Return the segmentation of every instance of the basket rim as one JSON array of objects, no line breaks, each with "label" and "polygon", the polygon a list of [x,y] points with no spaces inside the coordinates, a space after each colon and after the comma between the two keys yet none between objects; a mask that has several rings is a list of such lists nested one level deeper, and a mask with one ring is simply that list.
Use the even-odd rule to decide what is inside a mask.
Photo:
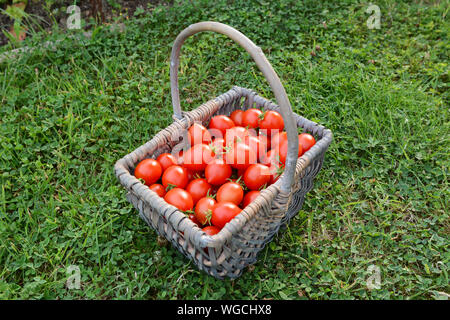
[{"label": "basket rim", "polygon": [[[169,210],[158,211],[158,214],[164,216],[168,222],[176,224],[175,228],[180,231],[184,230],[185,235],[191,239],[193,243],[201,248],[211,247],[216,248],[221,246],[243,227],[248,220],[251,219],[257,210],[253,202],[243,209],[240,214],[235,217],[221,229],[219,233],[212,236],[207,235],[204,231],[190,220],[186,216],[183,212],[166,202],[153,191],[131,174],[131,170],[126,167],[135,167],[136,163],[149,156],[143,152],[143,148],[155,139],[155,134],[151,139],[123,157],[115,162],[114,168],[115,174],[122,186],[126,188],[128,192],[132,192],[143,201],[148,203],[154,208],[159,205],[164,206]],[[304,122],[305,126],[302,126],[305,131],[313,131],[313,127],[320,127],[322,134],[320,138],[314,146],[297,159],[295,175],[300,175],[319,154],[326,151],[332,140],[333,136],[332,131],[295,113],[294,114],[297,118]],[[188,126],[187,120],[191,114],[200,108],[213,105],[219,110],[224,98],[236,93],[243,97],[252,97],[252,101],[264,102],[261,106],[268,109],[275,109],[280,108],[271,101],[258,95],[252,90],[236,86],[234,86],[231,90],[198,106],[190,111],[182,112],[186,116],[181,120],[176,121],[157,133],[160,133],[172,126]],[[273,198],[281,192],[281,184],[285,174],[284,172],[277,181],[262,191],[265,194],[260,194],[256,199],[269,198]],[[171,219],[171,215],[176,217]],[[291,189],[288,194],[292,193]]]}]

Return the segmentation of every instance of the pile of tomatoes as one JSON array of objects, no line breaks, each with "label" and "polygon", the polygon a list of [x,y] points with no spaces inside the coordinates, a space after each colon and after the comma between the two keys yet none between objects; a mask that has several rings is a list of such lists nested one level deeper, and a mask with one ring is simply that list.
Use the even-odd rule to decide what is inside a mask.
[{"label": "pile of tomatoes", "polygon": [[[214,235],[238,214],[259,195],[260,191],[278,180],[284,169],[287,153],[287,135],[284,129],[284,120],[277,111],[264,111],[254,108],[245,111],[236,109],[230,116],[220,115],[212,117],[207,128],[199,123],[192,124],[187,133],[190,148],[175,154],[163,153],[155,159],[144,159],[136,166],[134,174],[136,178],[143,179],[144,183],[167,202],[187,214],[189,218],[209,235]],[[303,133],[298,136],[299,157],[316,143],[313,135]]]}]

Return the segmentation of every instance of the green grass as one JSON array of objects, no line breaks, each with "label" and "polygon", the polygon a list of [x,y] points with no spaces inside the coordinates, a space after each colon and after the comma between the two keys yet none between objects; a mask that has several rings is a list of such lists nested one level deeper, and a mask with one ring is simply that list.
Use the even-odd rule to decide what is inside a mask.
[{"label": "green grass", "polygon": [[[126,22],[125,33],[114,32],[104,27],[96,28],[92,39],[68,38],[66,33],[57,30],[50,36],[37,35],[26,44],[39,44],[41,40],[62,39],[55,50],[39,49],[19,59],[0,64],[0,180],[0,299],[255,299],[441,299],[449,295],[449,181],[448,1],[376,1],[381,9],[381,29],[368,30],[366,23],[368,3],[353,1],[281,1],[277,4],[266,1],[220,1],[196,1],[155,8]],[[295,111],[331,129],[335,138],[326,156],[324,166],[298,215],[260,254],[258,262],[237,280],[219,281],[201,272],[172,247],[158,245],[156,234],[138,217],[137,212],[125,199],[125,192],[113,174],[114,162],[144,143],[171,122],[171,105],[169,81],[169,54],[174,38],[185,26],[203,20],[215,20],[232,25],[260,45],[282,80]],[[182,107],[189,110],[236,85],[250,88],[273,100],[269,86],[243,49],[221,35],[204,33],[187,40],[183,48],[180,75]],[[65,284],[69,265],[79,266],[81,273],[81,289],[66,289]],[[367,287],[371,264],[381,270],[381,287],[370,291]]]}]

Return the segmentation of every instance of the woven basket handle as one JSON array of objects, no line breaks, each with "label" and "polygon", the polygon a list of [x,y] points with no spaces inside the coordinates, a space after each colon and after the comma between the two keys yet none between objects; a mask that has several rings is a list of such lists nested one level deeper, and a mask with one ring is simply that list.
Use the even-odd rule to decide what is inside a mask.
[{"label": "woven basket handle", "polygon": [[182,119],[179,94],[178,79],[179,58],[181,47],[185,40],[190,36],[203,31],[212,31],[226,35],[244,48],[250,55],[269,83],[280,107],[280,112],[283,118],[287,134],[288,146],[285,173],[281,182],[281,189],[285,192],[289,192],[293,183],[298,155],[298,135],[297,128],[292,111],[290,103],[285,90],[279,78],[262,51],[260,47],[256,46],[253,42],[240,32],[230,26],[216,22],[207,21],[193,24],[182,31],[177,37],[172,48],[170,68],[170,75],[172,102],[175,118]]}]

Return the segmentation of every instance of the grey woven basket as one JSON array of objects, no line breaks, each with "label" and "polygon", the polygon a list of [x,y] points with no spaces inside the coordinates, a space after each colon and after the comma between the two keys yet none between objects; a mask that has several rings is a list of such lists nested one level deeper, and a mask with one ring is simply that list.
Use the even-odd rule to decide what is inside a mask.
[{"label": "grey woven basket", "polygon": [[[198,268],[219,279],[240,277],[245,267],[256,262],[258,254],[264,247],[291,218],[296,215],[302,206],[306,194],[313,186],[313,180],[321,168],[325,153],[332,140],[332,132],[324,127],[293,113],[285,91],[278,77],[259,47],[238,31],[226,25],[215,22],[202,22],[192,25],[182,31],[176,39],[172,50],[170,70],[172,99],[174,111],[174,122],[169,126],[155,135],[151,140],[116,162],[115,173],[121,183],[128,191],[127,198],[139,211],[141,218],[161,236],[165,238],[196,264]],[[258,197],[245,208],[216,235],[208,236],[179,210],[165,201],[134,177],[134,168],[144,158],[156,158],[160,153],[169,152],[181,141],[187,129],[195,122],[200,122],[207,127],[210,118],[221,113],[227,115],[237,109],[247,109],[253,107],[279,111],[283,117],[288,138],[288,151],[285,170],[277,182],[264,189]],[[227,92],[188,112],[181,112],[178,85],[178,76],[179,56],[182,44],[187,37],[202,31],[214,31],[228,36],[242,46],[251,56],[268,81],[274,93],[279,105],[274,104],[251,90],[235,86]],[[298,159],[298,128],[315,136],[317,143]]]}]

